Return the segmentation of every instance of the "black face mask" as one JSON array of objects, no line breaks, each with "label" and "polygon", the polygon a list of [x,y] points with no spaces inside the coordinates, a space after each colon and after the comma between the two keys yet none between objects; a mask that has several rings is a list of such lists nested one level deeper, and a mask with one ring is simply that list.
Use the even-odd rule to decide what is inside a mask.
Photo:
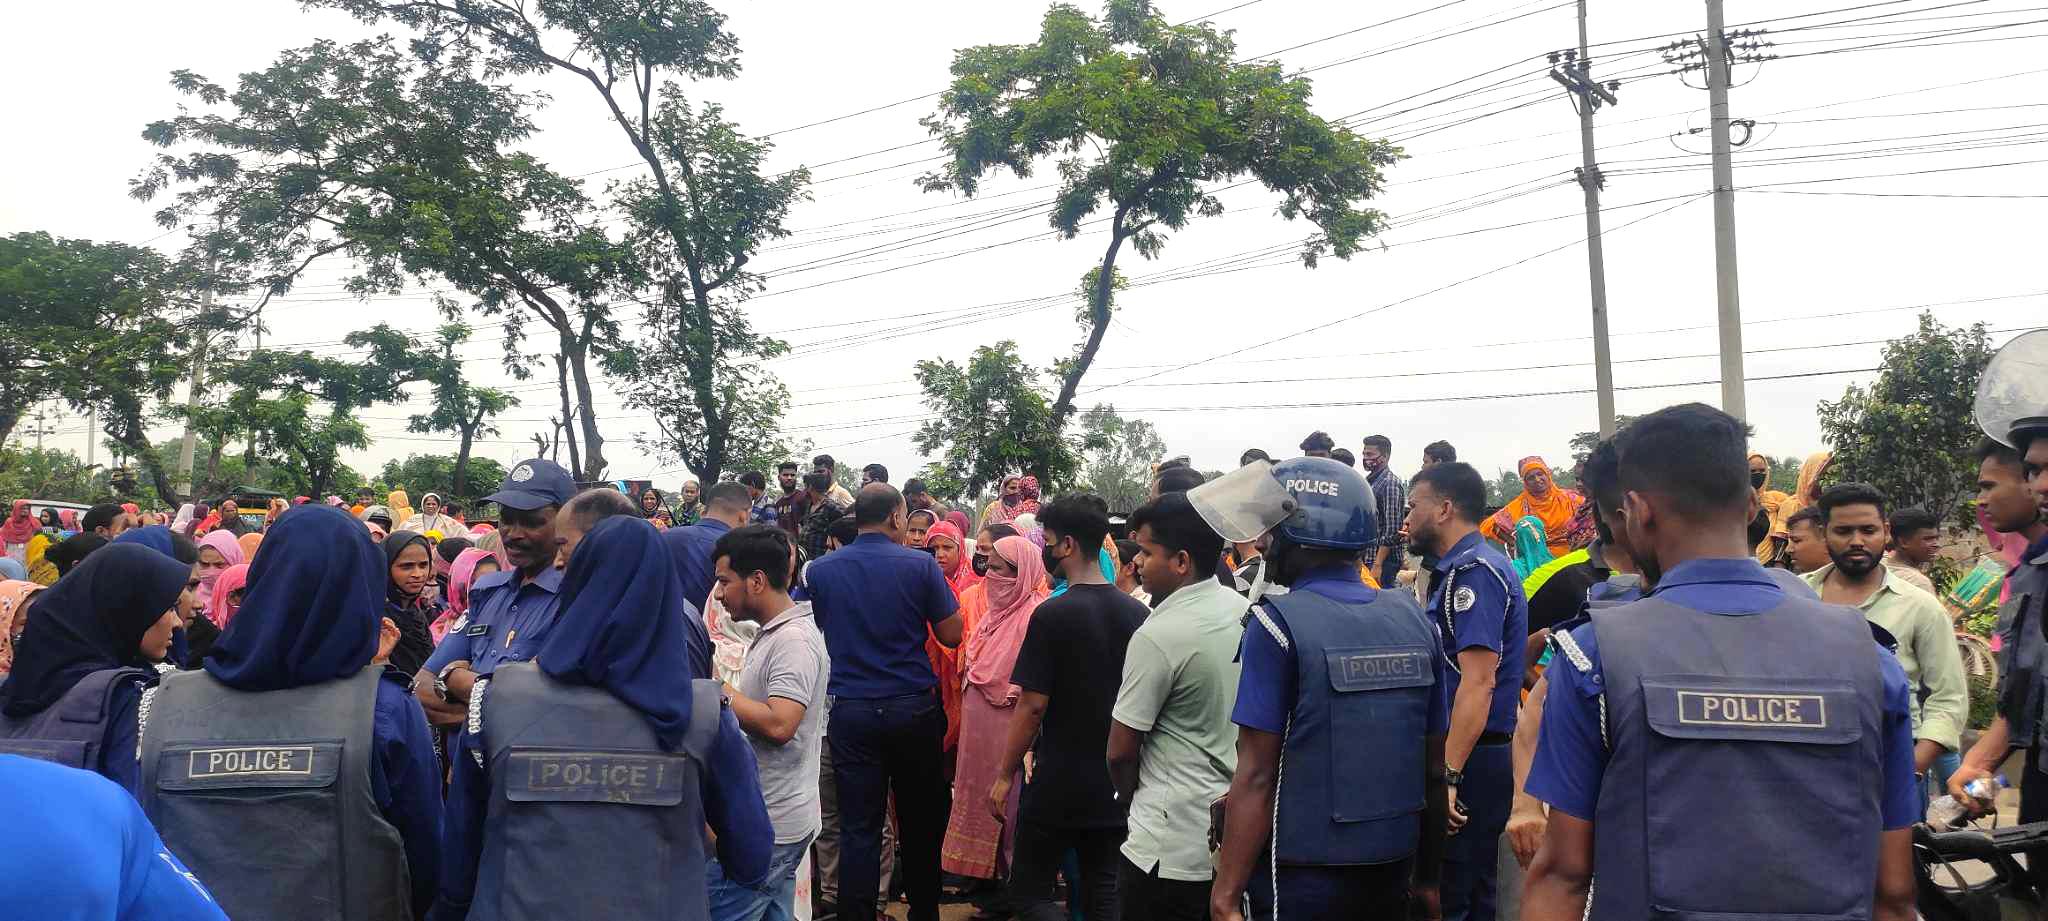
[{"label": "black face mask", "polygon": [[1752,471],[1750,475],[1750,480],[1754,488],[1762,488],[1766,483],[1768,479],[1768,473],[1760,471]]},{"label": "black face mask", "polygon": [[986,576],[989,565],[989,558],[985,555],[977,554],[972,556],[971,565],[974,573],[978,576]]},{"label": "black face mask", "polygon": [[1041,548],[1041,559],[1047,573],[1059,578],[1060,570],[1060,563],[1065,558],[1056,556],[1051,547]]}]

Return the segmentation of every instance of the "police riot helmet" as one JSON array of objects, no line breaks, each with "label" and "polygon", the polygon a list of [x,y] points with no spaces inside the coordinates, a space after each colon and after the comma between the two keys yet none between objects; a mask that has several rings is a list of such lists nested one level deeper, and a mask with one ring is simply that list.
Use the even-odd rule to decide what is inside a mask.
[{"label": "police riot helmet", "polygon": [[1343,550],[1361,550],[1374,542],[1377,536],[1376,501],[1368,481],[1353,468],[1330,458],[1298,457],[1274,465],[1272,475],[1295,502],[1295,510],[1277,526],[1276,534],[1304,547]]},{"label": "police riot helmet", "polygon": [[1985,435],[2009,447],[2022,450],[2033,438],[2048,435],[2048,330],[2035,330],[2015,337],[1998,350],[1980,377],[1974,407],[1975,419]]}]

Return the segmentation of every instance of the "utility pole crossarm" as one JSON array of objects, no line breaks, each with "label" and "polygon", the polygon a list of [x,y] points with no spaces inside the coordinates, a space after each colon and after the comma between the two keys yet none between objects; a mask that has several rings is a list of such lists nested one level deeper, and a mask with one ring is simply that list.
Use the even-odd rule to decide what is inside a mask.
[{"label": "utility pole crossarm", "polygon": [[1578,0],[1578,48],[1552,53],[1550,77],[1573,95],[1579,116],[1583,163],[1576,173],[1585,201],[1590,294],[1599,430],[1603,438],[1614,435],[1616,415],[1608,327],[1608,310],[1604,272],[1604,251],[1599,196],[1606,180],[1598,165],[1594,133],[1594,112],[1602,105],[1618,105],[1614,91],[1620,87],[1616,82],[1603,87],[1592,78],[1588,47],[1587,0]]}]

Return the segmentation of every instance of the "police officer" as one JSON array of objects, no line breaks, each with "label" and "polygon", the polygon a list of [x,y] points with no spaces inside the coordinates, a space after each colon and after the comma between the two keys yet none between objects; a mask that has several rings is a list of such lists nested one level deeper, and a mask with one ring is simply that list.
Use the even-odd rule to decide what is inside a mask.
[{"label": "police officer", "polygon": [[1478,527],[1485,513],[1485,480],[1468,464],[1451,462],[1420,470],[1410,484],[1406,529],[1415,552],[1436,561],[1429,574],[1428,613],[1441,640],[1440,653],[1446,665],[1451,716],[1442,765],[1455,803],[1447,808],[1456,832],[1447,844],[1442,895],[1446,919],[1492,921],[1495,916],[1499,840],[1509,817],[1514,787],[1511,750],[1526,654],[1527,604],[1511,562],[1483,540]]},{"label": "police officer", "polygon": [[233,626],[215,645],[202,670],[169,672],[141,701],[141,804],[173,852],[206,881],[230,917],[410,921],[430,905],[439,871],[435,850],[441,828],[440,771],[424,717],[408,693],[409,678],[383,666],[400,635],[396,622],[380,615],[386,578],[383,557],[360,522],[338,509],[308,504],[286,513],[270,528]]},{"label": "police officer", "polygon": [[532,661],[502,662],[474,686],[466,728],[453,750],[442,890],[429,917],[434,921],[614,917],[707,921],[706,825],[716,834],[718,858],[727,880],[758,888],[767,875],[773,837],[751,749],[714,681],[692,680],[684,632],[685,602],[673,562],[653,525],[633,515],[604,518],[578,541],[562,580],[562,614]]},{"label": "police officer", "polygon": [[[1971,781],[1991,775],[2016,746],[2029,749],[2020,779],[2020,822],[2048,820],[2048,773],[2044,773],[2040,740],[2045,702],[2040,692],[2042,675],[2048,672],[2048,635],[2044,635],[2044,620],[2048,620],[2048,528],[2041,513],[2048,507],[2048,378],[2039,370],[2048,359],[2048,333],[2036,332],[2019,336],[2002,348],[1980,380],[1976,419],[1992,442],[1980,451],[1979,495],[1997,528],[2026,536],[2030,543],[2006,579],[2008,597],[1999,614],[2001,688],[1998,715],[1948,780],[1949,793],[1974,806],[1963,789]],[[2031,505],[2010,494],[2017,490],[2031,499]]]},{"label": "police officer", "polygon": [[1752,557],[1745,535],[1752,504],[1743,423],[1708,406],[1686,403],[1643,416],[1617,437],[1618,466],[1628,544],[1652,591],[1640,601],[1591,611],[1591,623],[1555,637],[1564,659],[1552,663],[1537,750],[1525,790],[1551,807],[1550,821],[1524,890],[1523,919],[1569,921],[1589,917],[1635,921],[1649,916],[1909,919],[1914,892],[1909,826],[1920,816],[1907,683],[1900,665],[1876,644],[1860,612],[1788,594]]},{"label": "police officer", "polygon": [[[1256,604],[1241,648],[1242,674],[1232,720],[1239,726],[1238,757],[1211,899],[1211,916],[1221,921],[1243,917],[1247,893],[1253,918],[1400,917],[1413,897],[1426,916],[1437,917],[1437,887],[1445,827],[1441,745],[1448,718],[1443,671],[1431,626],[1411,596],[1368,588],[1359,578],[1358,555],[1376,537],[1374,496],[1362,475],[1332,459],[1302,457],[1275,466],[1261,460],[1189,492],[1189,500],[1227,541],[1246,542],[1274,518],[1280,519],[1268,552],[1274,579],[1291,590]],[[1264,520],[1248,525],[1230,518],[1241,509],[1262,509]]]}]

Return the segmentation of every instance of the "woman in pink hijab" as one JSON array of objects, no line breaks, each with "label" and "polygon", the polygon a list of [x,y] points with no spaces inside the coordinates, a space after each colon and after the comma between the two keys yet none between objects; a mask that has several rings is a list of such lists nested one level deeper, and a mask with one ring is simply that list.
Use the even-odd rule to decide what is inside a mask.
[{"label": "woman in pink hijab", "polygon": [[984,580],[989,605],[963,646],[962,730],[958,750],[955,789],[966,792],[955,797],[942,850],[942,868],[948,872],[980,879],[1005,879],[1016,820],[1017,796],[1023,785],[1012,778],[1007,821],[999,822],[990,815],[985,794],[997,781],[1011,717],[1021,692],[1009,679],[1035,607],[1047,596],[1046,572],[1039,549],[1025,538],[1010,535],[995,542]]},{"label": "woman in pink hijab", "polygon": [[437,644],[456,621],[466,616],[471,590],[477,579],[501,569],[498,558],[489,550],[472,547],[462,551],[449,567],[449,581],[446,613],[428,626]]},{"label": "woman in pink hijab", "polygon": [[220,572],[213,586],[211,599],[205,610],[206,617],[217,627],[225,629],[238,610],[241,602],[240,594],[246,589],[250,565],[242,562]]},{"label": "woman in pink hijab", "polygon": [[199,539],[199,555],[197,569],[200,584],[196,599],[203,609],[210,611],[212,595],[219,576],[230,567],[246,563],[247,559],[242,546],[235,535],[225,530],[214,530]]}]

